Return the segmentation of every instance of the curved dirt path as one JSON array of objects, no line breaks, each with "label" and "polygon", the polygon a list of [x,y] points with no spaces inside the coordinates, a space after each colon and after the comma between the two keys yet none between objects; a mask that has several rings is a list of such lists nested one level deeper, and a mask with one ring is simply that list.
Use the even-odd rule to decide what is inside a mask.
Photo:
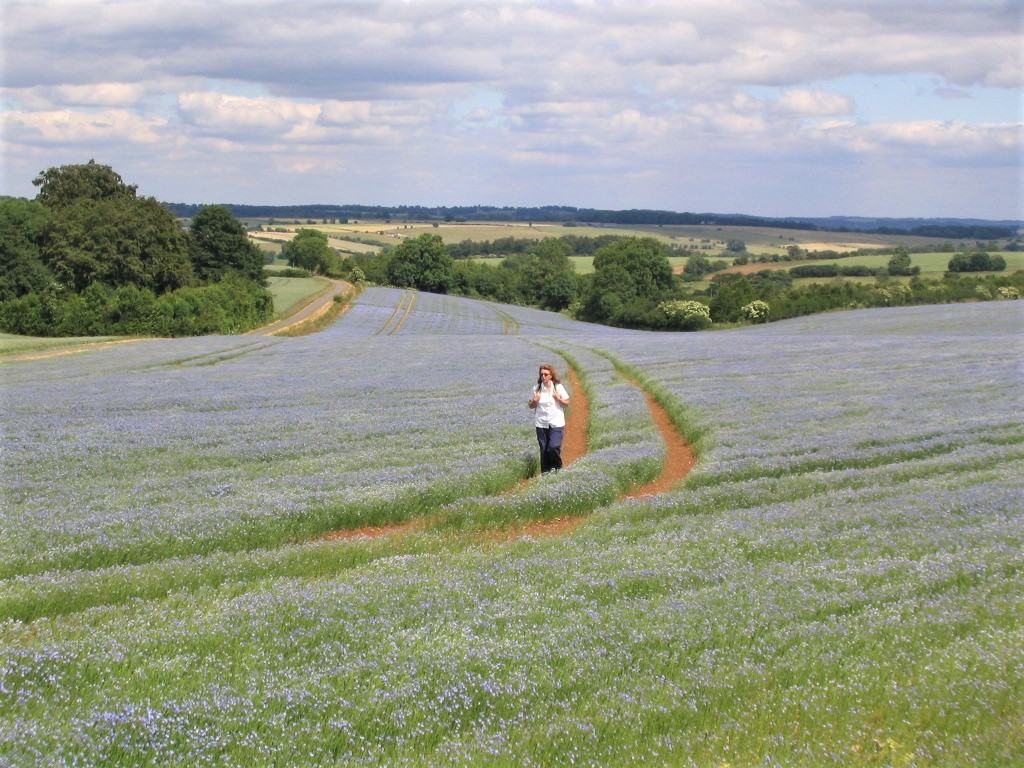
[{"label": "curved dirt path", "polygon": [[[563,445],[563,465],[568,466],[586,454],[588,448],[589,400],[576,371],[567,365],[567,377],[571,400],[571,404],[566,419],[566,429]],[[358,538],[373,538],[406,534],[426,528],[430,518],[417,518],[412,520],[387,524],[366,526],[329,532],[319,538],[326,540],[344,540]],[[503,492],[510,493],[526,486],[531,478],[525,478]],[[544,524],[549,526],[570,518],[557,518]]]},{"label": "curved dirt path", "polygon": [[[684,438],[672,422],[666,410],[648,393],[644,391],[645,400],[653,421],[657,427],[665,444],[666,452],[661,473],[653,480],[624,494],[619,498],[641,498],[667,492],[683,480],[696,465],[697,457],[693,448]],[[589,516],[565,516],[546,521],[539,521],[511,529],[503,538],[534,537],[555,537],[569,535],[587,520]],[[639,387],[639,383],[631,379],[627,380],[633,385]]]},{"label": "curved dirt path", "polygon": [[[625,498],[638,498],[667,492],[684,479],[697,463],[697,457],[693,448],[684,438],[672,422],[666,410],[648,393],[644,391],[644,397],[653,420],[661,435],[666,447],[666,453],[662,471],[657,478],[648,483],[625,494]],[[638,383],[631,380],[632,385],[640,387]]]},{"label": "curved dirt path", "polygon": [[345,295],[354,290],[354,286],[346,281],[328,278],[330,285],[322,292],[316,295],[296,312],[262,327],[250,331],[245,335],[256,335],[273,336],[301,323],[314,320],[326,312],[332,306],[335,296]]},{"label": "curved dirt path", "polygon": [[570,404],[566,420],[566,427],[563,443],[562,457],[564,466],[568,466],[586,454],[588,447],[588,439],[587,435],[590,417],[590,411],[589,400],[576,371],[571,367],[567,367],[567,377],[570,394]]},{"label": "curved dirt path", "polygon": [[[648,393],[644,391],[645,402],[665,444],[665,456],[661,473],[649,483],[622,494],[619,498],[641,498],[667,492],[683,480],[696,465],[697,457],[693,448],[685,439],[672,422],[666,410]],[[566,467],[586,454],[589,419],[589,401],[574,368],[568,367],[567,374],[572,400],[572,406],[567,417],[566,434],[563,446],[563,460]],[[528,537],[555,537],[569,535],[587,520],[589,516],[563,516],[549,520],[511,526],[500,530],[484,531],[474,535],[487,541],[500,541]],[[399,535],[426,529],[430,519],[418,518],[410,521],[340,530],[325,534],[320,538],[328,540],[339,540]],[[511,492],[528,485],[528,477],[505,492]],[[636,380],[627,379],[633,386],[641,387]]]}]

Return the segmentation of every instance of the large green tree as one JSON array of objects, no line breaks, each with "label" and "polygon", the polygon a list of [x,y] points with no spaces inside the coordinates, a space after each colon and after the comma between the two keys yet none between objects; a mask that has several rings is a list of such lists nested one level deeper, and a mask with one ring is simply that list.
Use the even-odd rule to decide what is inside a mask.
[{"label": "large green tree", "polygon": [[615,324],[634,324],[647,313],[654,310],[658,301],[668,297],[672,289],[672,271],[666,246],[653,238],[624,238],[598,250],[593,258],[594,274],[584,308],[584,314],[587,319]]},{"label": "large green tree", "polygon": [[195,274],[201,281],[210,282],[220,280],[227,271],[234,271],[255,282],[264,284],[262,251],[249,239],[242,225],[225,205],[210,205],[202,208],[193,218],[190,225],[190,256]]},{"label": "large green tree", "polygon": [[52,167],[42,172],[33,182],[39,189],[36,200],[51,212],[42,240],[41,254],[44,262],[64,287],[79,292],[94,281],[114,287],[132,285],[162,293],[188,284],[194,278],[188,252],[188,238],[173,215],[153,198],[138,198],[135,185],[127,185],[113,169],[91,160],[85,164]]},{"label": "large green tree", "polygon": [[724,274],[716,277],[712,282],[712,297],[709,304],[712,319],[717,323],[722,322],[737,322],[743,318],[742,307],[759,297],[747,277],[741,274]]},{"label": "large green tree", "polygon": [[159,294],[189,284],[193,278],[186,233],[171,213],[153,198],[114,197],[100,200],[85,198],[64,206],[54,213],[47,228],[42,253],[45,262],[63,285],[77,292],[95,281],[114,287],[129,285],[150,289]]},{"label": "large green tree", "polygon": [[40,245],[49,217],[48,209],[40,203],[19,198],[3,197],[0,201],[0,302],[30,293],[44,290],[53,280],[52,275],[43,263],[40,252]]},{"label": "large green tree", "polygon": [[132,199],[136,197],[137,186],[125,184],[121,177],[110,166],[97,164],[94,159],[85,164],[76,164],[53,167],[43,171],[32,181],[39,189],[36,200],[51,209],[58,208],[88,200]]},{"label": "large green tree", "polygon": [[562,239],[547,238],[531,245],[527,254],[510,256],[503,263],[519,273],[522,300],[546,309],[558,311],[569,306],[578,295],[578,279],[570,259],[573,252],[569,243]]},{"label": "large green tree", "polygon": [[287,260],[289,265],[313,272],[327,273],[331,271],[332,261],[336,260],[336,254],[329,248],[327,235],[315,229],[302,228],[298,231],[293,239],[287,242],[282,249],[282,256]]},{"label": "large green tree", "polygon": [[888,275],[912,275],[911,256],[909,250],[904,246],[899,246],[894,249],[893,254],[889,260],[887,266]]},{"label": "large green tree", "polygon": [[433,234],[425,234],[403,242],[392,252],[387,270],[388,279],[394,286],[415,288],[425,291],[437,293],[447,293],[453,282],[454,274],[453,261],[449,255],[441,237]]}]

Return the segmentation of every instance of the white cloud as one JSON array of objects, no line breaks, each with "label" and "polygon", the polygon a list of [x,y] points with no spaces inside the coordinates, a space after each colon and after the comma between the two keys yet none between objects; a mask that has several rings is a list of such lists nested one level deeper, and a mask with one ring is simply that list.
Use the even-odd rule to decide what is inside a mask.
[{"label": "white cloud", "polygon": [[896,123],[880,123],[866,127],[866,134],[882,145],[895,150],[906,148],[927,149],[937,149],[956,155],[980,154],[985,155],[1016,151],[1019,155],[1024,149],[1024,125],[967,124],[959,121],[939,121],[931,120]]},{"label": "white cloud", "polygon": [[373,103],[369,100],[344,102],[335,100],[325,103],[320,109],[319,121],[322,125],[333,126],[347,126],[364,124],[370,121],[373,107]]},{"label": "white cloud", "polygon": [[269,136],[282,136],[298,124],[315,121],[321,111],[318,105],[301,103],[290,100],[270,97],[244,97],[212,92],[186,92],[178,95],[178,108],[186,124],[204,131],[228,135],[244,133],[262,138]]},{"label": "white cloud", "polygon": [[892,158],[929,158],[939,163],[973,157],[989,161],[999,160],[1010,163],[1024,155],[1024,124],[969,124],[958,121],[918,121],[869,123],[865,124],[848,121],[825,122],[806,129],[803,136],[808,140],[859,153],[869,153]]},{"label": "white cloud", "polygon": [[74,145],[107,144],[119,142],[148,144],[159,141],[167,122],[160,118],[146,119],[126,110],[107,110],[99,112],[90,112],[70,110],[50,110],[33,112],[17,111],[4,112],[0,117],[3,125],[3,132],[8,141],[29,144],[65,144]]},{"label": "white cloud", "polygon": [[55,99],[61,103],[77,105],[110,106],[131,106],[140,101],[146,93],[146,87],[139,83],[126,83],[107,82],[82,85],[68,85],[56,86],[50,89]]},{"label": "white cloud", "polygon": [[494,173],[508,173],[507,186],[555,194],[516,169],[548,163],[579,180],[581,189],[616,189],[624,173],[639,181],[658,169],[669,179],[674,163],[708,164],[717,152],[755,160],[776,175],[793,159],[821,158],[822,153],[879,155],[895,166],[902,155],[941,165],[951,157],[975,158],[980,176],[988,163],[1014,163],[1020,148],[1020,129],[985,114],[972,121],[962,103],[955,122],[933,105],[934,114],[886,114],[886,123],[869,121],[871,93],[843,91],[838,83],[861,74],[895,83],[904,75],[931,76],[935,92],[972,93],[1020,86],[1019,14],[1012,3],[955,0],[940,4],[901,0],[689,0],[685,3],[515,0],[345,3],[310,0],[299,9],[281,0],[211,3],[194,0],[39,0],[5,5],[3,98],[6,139],[66,149],[97,142],[162,143],[201,169],[258,155],[283,174],[290,169],[333,193],[337,181],[325,169],[342,166],[355,177],[377,179],[381,157],[403,155],[396,171],[423,180],[440,168],[467,167],[499,189]]},{"label": "white cloud", "polygon": [[785,92],[777,99],[776,108],[783,112],[798,116],[815,117],[824,116],[845,115],[853,113],[853,105],[851,100],[844,95],[817,90],[794,89]]}]

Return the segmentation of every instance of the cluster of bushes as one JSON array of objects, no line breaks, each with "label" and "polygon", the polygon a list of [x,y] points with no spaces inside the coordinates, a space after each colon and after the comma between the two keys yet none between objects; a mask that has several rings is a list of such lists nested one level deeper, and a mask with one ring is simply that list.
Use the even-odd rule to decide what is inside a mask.
[{"label": "cluster of bushes", "polygon": [[813,265],[802,265],[789,268],[788,273],[796,278],[817,277],[855,276],[877,276],[889,274],[884,267],[874,268],[862,265],[815,264]]},{"label": "cluster of bushes", "polygon": [[566,238],[549,238],[541,240],[529,240],[529,250],[508,255],[498,267],[465,260],[454,260],[450,254],[451,246],[446,246],[438,235],[424,234],[377,254],[353,254],[342,261],[339,275],[351,279],[357,274],[371,283],[408,287],[439,293],[448,293],[509,303],[531,305],[555,311],[564,310],[580,296],[581,280],[569,259],[574,253]]},{"label": "cluster of bushes", "polygon": [[[871,276],[882,277],[888,275],[912,276],[920,274],[920,267],[911,265],[910,251],[905,248],[896,248],[886,267],[873,268],[863,265],[818,264],[799,265],[788,269],[789,274],[796,278],[851,276]],[[949,260],[947,268],[949,272],[993,272],[1006,270],[1006,260],[998,254],[993,256],[983,251],[968,253],[957,253]]]},{"label": "cluster of bushes", "polygon": [[209,206],[198,210],[187,230],[154,198],[141,197],[111,167],[90,163],[57,167],[42,172],[33,182],[40,189],[35,200],[0,198],[0,330],[40,336],[141,334],[186,335],[246,331],[269,320],[273,313],[272,297],[264,286],[264,256],[225,206]]},{"label": "cluster of bushes", "polygon": [[[668,258],[674,252],[654,238],[616,238],[594,252],[594,273],[577,276],[571,265],[572,246],[561,238],[532,241],[526,253],[508,255],[498,267],[451,258],[440,236],[424,234],[382,254],[354,256],[345,260],[345,269],[358,268],[373,282],[562,310],[579,319],[611,325],[656,330],[698,330],[713,324],[759,323],[834,309],[969,300],[1012,298],[1012,292],[1024,289],[1024,271],[1007,277],[989,275],[978,277],[949,274],[942,280],[923,280],[917,275],[906,249],[895,249],[887,267],[879,268],[806,265],[793,270],[763,270],[754,274],[714,273],[708,289],[693,291],[684,277],[674,276]],[[823,276],[847,274],[877,275],[875,284],[853,283],[794,285],[794,274],[811,269]],[[890,274],[912,275],[908,285],[889,279]],[[708,261],[697,253],[695,263]]]},{"label": "cluster of bushes", "polygon": [[[683,271],[682,279],[686,282],[700,281],[705,275],[723,271],[730,266],[729,262],[720,259],[712,261],[702,254],[692,251],[688,256]],[[734,263],[746,263],[745,257],[737,257]]]},{"label": "cluster of bushes", "polygon": [[83,292],[53,292],[31,293],[0,303],[0,326],[7,332],[35,336],[141,335],[146,336],[184,336],[240,333],[264,323],[273,315],[273,300],[269,291],[252,291],[252,283],[236,275],[211,284],[185,287],[158,295],[150,289],[128,284],[113,288],[100,283],[92,283]]},{"label": "cluster of bushes", "polygon": [[948,272],[978,272],[1003,271],[1006,267],[1006,260],[1000,255],[991,256],[987,252],[978,251],[971,253],[959,253],[954,255],[948,263],[947,268]]},{"label": "cluster of bushes", "polygon": [[949,272],[940,279],[923,279],[916,275],[906,284],[883,277],[873,284],[850,282],[793,286],[771,285],[763,282],[755,289],[757,275],[722,275],[710,301],[711,317],[715,322],[760,321],[743,304],[755,295],[770,307],[758,316],[769,312],[772,321],[837,309],[947,303],[972,300],[998,300],[1017,299],[1024,288],[1024,270],[1008,275],[967,276]]},{"label": "cluster of bushes", "polygon": [[[449,255],[456,260],[466,259],[478,256],[504,256],[529,253],[537,244],[537,239],[510,237],[476,241],[468,239],[448,246]],[[588,256],[594,254],[597,250],[623,237],[618,235],[583,236],[575,235],[566,235],[559,238],[568,248],[569,256]]]},{"label": "cluster of bushes", "polygon": [[776,263],[805,260],[834,260],[856,255],[857,252],[844,252],[832,250],[822,250],[810,251],[803,249],[796,245],[789,245],[783,253],[778,253],[738,256],[733,262],[737,264],[758,263]]}]

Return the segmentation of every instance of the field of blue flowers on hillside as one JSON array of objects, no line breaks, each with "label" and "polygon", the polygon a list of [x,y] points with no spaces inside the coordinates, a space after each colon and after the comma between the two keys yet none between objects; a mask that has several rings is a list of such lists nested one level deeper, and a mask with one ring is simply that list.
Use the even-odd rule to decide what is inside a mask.
[{"label": "field of blue flowers on hillside", "polygon": [[[651,334],[591,326],[535,310],[387,289],[370,289],[329,330],[297,339],[245,337],[148,342],[86,355],[5,365],[0,616],[0,765],[28,765],[763,766],[1012,766],[1024,763],[1024,431],[1024,310],[1018,301],[854,311],[722,332]],[[570,536],[547,538],[427,530],[396,537],[304,541],[288,532],[373,513],[397,520],[440,486],[466,495],[436,499],[439,509],[541,505],[612,475],[617,464],[652,462],[657,439],[636,387],[618,370],[629,370],[688,413],[705,431],[700,462],[682,486],[658,497],[602,500]],[[517,473],[533,439],[523,397],[540,359],[574,359],[594,392],[593,457],[508,497],[483,481],[496,466]]]},{"label": "field of blue flowers on hillside", "polygon": [[8,367],[4,371],[5,439],[0,486],[5,502],[0,522],[0,571],[7,574],[94,563],[130,562],[288,536],[281,521],[291,520],[297,532],[322,509],[375,509],[445,481],[488,476],[502,469],[520,474],[530,435],[524,404],[536,353],[519,339],[468,339],[455,346],[446,337],[368,338],[353,346],[341,336],[327,333],[294,339],[212,339],[156,341]]}]

